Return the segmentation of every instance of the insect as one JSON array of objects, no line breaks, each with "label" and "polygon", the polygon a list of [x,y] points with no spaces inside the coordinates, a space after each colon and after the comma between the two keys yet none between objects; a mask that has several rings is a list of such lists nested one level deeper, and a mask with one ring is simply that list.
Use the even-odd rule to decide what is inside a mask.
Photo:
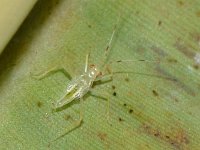
[{"label": "insect", "polygon": [[[83,118],[83,98],[91,89],[94,82],[101,80],[104,78],[108,78],[112,79],[113,74],[112,72],[108,74],[104,75],[103,75],[101,70],[104,70],[106,66],[104,61],[102,65],[99,66],[99,67],[94,64],[89,64],[89,60],[90,54],[89,52],[86,56],[85,66],[84,71],[82,74],[77,77],[72,79],[68,84],[64,93],[54,104],[53,102],[54,109],[58,109],[66,105],[75,100],[80,100],[80,111],[79,120],[76,121],[74,126],[66,131],[65,134],[62,135],[57,138],[55,139],[57,139],[63,136],[74,129],[80,126],[82,122]],[[34,76],[34,78],[41,79],[45,78],[47,76],[57,72],[61,72],[65,74],[70,80],[71,78],[68,72],[63,68],[53,68],[48,71],[43,73],[44,74]],[[108,43],[105,49],[104,56],[105,60],[107,59],[115,33],[116,33],[116,28],[119,21],[119,17],[118,20],[114,27],[114,28]],[[119,61],[115,61],[116,63],[129,62],[134,62],[135,60],[117,60]],[[144,60],[137,60],[135,61],[146,61]],[[111,62],[109,63],[114,63],[112,62]]]},{"label": "insect", "polygon": [[[102,73],[100,70],[106,67],[104,61],[103,64],[98,68],[99,67],[94,64],[90,64],[89,66],[89,60],[90,54],[89,52],[86,56],[85,67],[84,72],[80,75],[77,77],[72,79],[68,84],[64,93],[61,97],[60,99],[59,99],[55,102],[53,104],[54,109],[58,109],[61,108],[66,105],[75,100],[80,100],[80,113],[79,120],[76,121],[74,126],[73,127],[73,128],[67,130],[65,134],[66,134],[76,128],[81,125],[83,118],[83,99],[84,95],[91,91],[92,86],[94,82],[102,80],[104,78],[108,78],[112,79],[113,74],[112,73],[104,75]],[[57,72],[61,72],[65,74],[64,75],[70,79],[71,79],[71,77],[67,71],[63,68],[53,68],[47,71],[42,74],[38,75],[34,75],[33,77],[40,80],[52,74]],[[104,55],[106,59],[111,46],[112,41],[116,31],[117,24],[116,25],[115,25],[108,43],[105,49],[105,51]],[[119,18],[117,22],[118,24]]]}]

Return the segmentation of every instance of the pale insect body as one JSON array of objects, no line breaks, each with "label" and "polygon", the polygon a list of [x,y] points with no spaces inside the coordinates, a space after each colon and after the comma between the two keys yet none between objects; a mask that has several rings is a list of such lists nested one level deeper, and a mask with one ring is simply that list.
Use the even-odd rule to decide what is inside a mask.
[{"label": "pale insect body", "polygon": [[[88,67],[85,67],[85,72],[81,75],[78,77],[73,79],[68,85],[66,89],[65,95],[54,104],[54,107],[57,108],[63,107],[65,105],[73,101],[74,100],[83,98],[84,95],[88,93],[92,86],[94,81],[95,81],[96,77],[100,75],[100,73],[96,67],[94,66],[96,65],[91,65],[88,70]],[[89,55],[87,55],[86,59],[87,61],[87,59]]]}]

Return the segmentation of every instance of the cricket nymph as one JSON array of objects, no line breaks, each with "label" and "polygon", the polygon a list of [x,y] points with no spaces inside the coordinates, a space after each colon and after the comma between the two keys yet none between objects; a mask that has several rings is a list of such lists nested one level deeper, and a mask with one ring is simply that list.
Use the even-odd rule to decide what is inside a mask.
[{"label": "cricket nymph", "polygon": [[82,98],[91,88],[93,83],[97,77],[101,75],[101,72],[99,72],[95,65],[90,65],[88,69],[81,75],[80,76],[75,78],[70,81],[66,89],[65,93],[58,101],[54,103],[54,108],[56,109],[62,107],[67,104],[73,101],[73,100]]},{"label": "cricket nymph", "polygon": [[[66,132],[54,140],[55,141],[60,138],[64,136],[67,133],[80,126],[82,122],[83,118],[83,98],[91,89],[94,82],[97,81],[107,78],[112,79],[112,73],[106,74],[103,75],[101,71],[105,69],[106,61],[108,57],[109,51],[111,47],[112,40],[115,34],[116,28],[116,24],[112,33],[105,50],[104,52],[102,64],[98,65],[99,69],[94,64],[88,65],[89,63],[89,57],[90,53],[87,54],[86,57],[84,73],[83,73],[79,76],[76,77],[71,80],[71,76],[70,75],[67,70],[63,67],[59,67],[59,68],[56,67],[49,70],[39,75],[35,75],[34,78],[41,80],[47,76],[51,75],[55,73],[59,72],[63,73],[66,77],[72,81],[69,82],[65,90],[63,95],[55,102],[53,104],[54,109],[58,109],[61,108],[66,105],[75,100],[79,100],[80,102],[80,111],[79,120],[75,121],[75,125],[67,129]],[[118,19],[117,24],[119,20],[120,19]]]}]

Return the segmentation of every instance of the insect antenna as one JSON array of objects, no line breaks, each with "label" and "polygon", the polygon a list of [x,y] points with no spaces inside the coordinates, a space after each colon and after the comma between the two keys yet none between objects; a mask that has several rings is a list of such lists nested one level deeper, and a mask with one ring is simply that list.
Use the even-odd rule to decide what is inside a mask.
[{"label": "insect antenna", "polygon": [[135,62],[139,62],[152,63],[160,63],[160,60],[148,60],[141,59],[137,60],[123,60],[111,61],[110,64],[115,63],[122,63]]},{"label": "insect antenna", "polygon": [[[176,81],[178,80],[170,76],[164,75],[149,74],[136,72],[124,71],[115,71],[117,72],[112,72],[112,74],[136,74],[140,75],[149,76],[153,77],[160,78],[172,81]],[[138,60],[124,60],[110,61],[109,65],[110,64],[111,65],[116,63],[117,64],[127,63],[138,62],[149,63],[153,63],[153,64],[155,63],[160,64],[160,63],[164,64],[165,63],[169,63],[165,61],[160,62],[162,61],[158,60],[147,60],[142,59]]]},{"label": "insect antenna", "polygon": [[104,51],[103,59],[101,60],[103,60],[101,66],[100,65],[101,68],[99,69],[103,69],[105,67],[106,63],[108,60],[109,54],[110,52],[113,39],[114,38],[116,34],[117,26],[119,23],[120,17],[120,13],[117,20],[117,22],[115,24],[113,28],[113,30],[108,42]]}]

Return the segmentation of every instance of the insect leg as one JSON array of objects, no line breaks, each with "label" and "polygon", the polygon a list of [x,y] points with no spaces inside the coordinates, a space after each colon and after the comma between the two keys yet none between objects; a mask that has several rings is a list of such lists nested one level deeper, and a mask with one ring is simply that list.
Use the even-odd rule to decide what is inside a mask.
[{"label": "insect leg", "polygon": [[60,68],[55,67],[49,70],[44,72],[44,73],[36,75],[32,75],[33,78],[40,80],[49,76],[53,74],[58,72],[62,72],[67,78],[71,80],[72,78],[68,72],[67,72],[65,68],[62,67]]},{"label": "insect leg", "polygon": [[80,125],[82,123],[83,119],[84,111],[83,102],[83,98],[80,98],[80,112],[78,124]]},{"label": "insect leg", "polygon": [[101,63],[103,64],[100,65],[100,69],[104,68],[106,63],[108,60],[109,55],[111,48],[112,42],[115,35],[117,28],[118,23],[119,25],[120,16],[120,14],[115,25],[114,26],[112,33],[108,42],[104,51],[104,53],[103,58]]},{"label": "insect leg", "polygon": [[114,79],[113,78],[113,74],[107,74],[96,78],[94,81],[94,82],[107,79],[110,80]]},{"label": "insect leg", "polygon": [[80,110],[79,114],[80,112],[79,116],[79,120],[75,121],[74,125],[71,129],[66,132],[67,133],[75,129],[80,126],[83,120],[83,112],[84,114],[83,105],[83,98],[80,98]]},{"label": "insect leg", "polygon": [[79,111],[80,115],[79,113],[79,119],[78,120],[74,122],[74,124],[71,128],[66,130],[66,132],[62,135],[60,137],[67,134],[68,133],[72,131],[80,126],[83,120],[83,111],[84,113],[83,108],[83,98],[80,98],[80,113]]},{"label": "insect leg", "polygon": [[80,109],[79,120],[75,121],[72,127],[71,127],[67,129],[66,130],[63,134],[59,136],[55,139],[49,142],[48,148],[49,147],[50,147],[51,144],[59,139],[63,137],[77,128],[80,127],[81,123],[82,125],[83,117],[83,111],[84,113],[83,108],[83,98],[80,98]]},{"label": "insect leg", "polygon": [[104,80],[105,79],[112,80],[113,78],[113,73],[111,69],[107,66],[106,67],[107,72],[108,70],[108,74],[102,75],[96,78],[95,81]]},{"label": "insect leg", "polygon": [[84,114],[83,105],[83,98],[80,98],[80,106],[79,119],[74,122],[74,124],[70,129],[66,130],[66,132],[62,135],[65,135],[70,132],[77,128],[82,124],[83,118],[83,112]]}]

